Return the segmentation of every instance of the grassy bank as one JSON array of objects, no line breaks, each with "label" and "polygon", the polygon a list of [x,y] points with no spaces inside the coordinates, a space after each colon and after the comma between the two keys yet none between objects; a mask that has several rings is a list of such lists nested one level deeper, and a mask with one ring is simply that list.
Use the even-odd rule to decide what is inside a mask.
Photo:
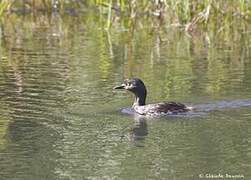
[{"label": "grassy bank", "polygon": [[157,27],[161,25],[170,26],[181,27],[191,32],[198,28],[206,30],[210,28],[216,28],[219,30],[227,25],[235,25],[235,21],[246,23],[250,22],[251,12],[251,0],[227,0],[229,1],[221,0],[153,0],[155,1],[144,0],[140,1],[132,0],[127,1],[123,0],[91,0],[87,1],[81,0],[71,0],[67,1],[59,0],[27,0],[23,1],[11,0],[2,0],[0,4],[0,14],[1,18],[7,18],[6,14],[15,13],[31,13],[35,14],[39,12],[43,12],[47,13],[58,12],[61,14],[80,15],[87,9],[91,8],[99,13],[106,21],[106,27],[109,28],[117,21],[124,24],[140,24],[145,19],[150,19],[151,25]]}]

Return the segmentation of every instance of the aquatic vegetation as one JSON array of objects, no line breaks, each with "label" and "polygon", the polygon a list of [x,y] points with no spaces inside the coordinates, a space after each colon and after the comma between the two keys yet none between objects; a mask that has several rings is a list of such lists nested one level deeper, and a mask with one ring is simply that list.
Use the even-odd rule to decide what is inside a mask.
[{"label": "aquatic vegetation", "polygon": [[197,25],[203,25],[204,28],[211,29],[213,25],[218,27],[221,31],[225,23],[232,25],[234,20],[237,19],[244,22],[250,20],[251,10],[251,0],[245,0],[227,1],[223,0],[204,0],[200,1],[188,0],[156,0],[152,1],[146,0],[140,1],[132,0],[128,1],[122,0],[92,0],[88,1],[80,0],[70,0],[66,1],[60,0],[33,0],[19,1],[15,0],[9,1],[4,0],[0,2],[0,16],[4,16],[4,12],[31,12],[35,13],[40,11],[44,11],[48,12],[57,11],[63,14],[67,13],[73,15],[79,15],[87,8],[92,8],[100,13],[100,15],[107,20],[106,27],[109,28],[118,18],[121,23],[129,23],[129,25],[136,24],[134,23],[140,24],[144,19],[149,18],[154,26],[162,25],[184,27],[185,30],[193,32]]},{"label": "aquatic vegetation", "polygon": [[7,8],[9,3],[8,2],[7,0],[2,0],[0,3],[0,18],[3,14],[5,10],[6,11]]},{"label": "aquatic vegetation", "polygon": [[[78,1],[52,1],[48,0],[38,1],[17,1],[1,1],[2,14],[0,26],[1,36],[0,41],[2,58],[12,59],[12,68],[20,66],[15,64],[13,56],[9,58],[9,51],[27,45],[26,39],[32,39],[36,36],[36,41],[45,47],[60,47],[69,52],[73,51],[73,44],[76,40],[73,32],[84,31],[90,38],[95,36],[95,47],[99,47],[99,58],[97,62],[91,62],[93,68],[98,67],[100,79],[105,80],[112,76],[112,72],[115,68],[123,71],[125,77],[130,77],[136,74],[143,77],[145,76],[143,69],[151,75],[152,79],[160,85],[153,88],[163,87],[165,93],[160,95],[164,98],[170,98],[173,90],[181,96],[187,96],[193,87],[191,82],[195,77],[202,77],[211,81],[204,87],[207,93],[214,94],[222,92],[226,87],[227,82],[231,81],[230,72],[237,68],[245,72],[243,60],[239,60],[236,54],[246,58],[250,53],[250,16],[250,0],[230,1],[216,1],[212,0],[202,1],[181,0],[143,1],[104,0]],[[202,65],[207,75],[197,73],[193,68],[193,62],[202,64],[201,60],[194,59],[204,53],[208,60]],[[227,53],[229,62],[222,61],[223,57],[217,57],[219,50],[229,48]],[[167,62],[161,58],[170,56],[170,53],[181,58],[175,61],[170,57]],[[97,50],[90,47],[87,52],[95,54]],[[165,80],[155,80],[162,76],[165,71]],[[166,47],[171,47],[172,51],[166,52]],[[113,59],[119,59],[116,64]],[[40,39],[47,39],[42,43]],[[20,56],[25,52],[20,51]],[[241,75],[236,77],[241,80]],[[164,65],[158,65],[164,61]],[[230,61],[232,65],[227,67]],[[136,64],[141,64],[139,68]]]}]

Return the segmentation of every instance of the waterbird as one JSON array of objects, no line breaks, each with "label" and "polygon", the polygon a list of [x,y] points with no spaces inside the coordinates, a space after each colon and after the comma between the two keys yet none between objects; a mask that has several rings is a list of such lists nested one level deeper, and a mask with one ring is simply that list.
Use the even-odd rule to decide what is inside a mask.
[{"label": "waterbird", "polygon": [[129,79],[126,79],[121,85],[117,86],[116,86],[112,89],[120,89],[127,90],[131,92],[135,95],[134,104],[133,102],[132,108],[135,112],[141,115],[150,116],[170,115],[175,114],[187,112],[192,110],[192,107],[189,107],[181,103],[175,102],[163,102],[151,104],[145,104],[146,100],[147,92],[146,88],[142,80],[138,78],[133,78]]}]

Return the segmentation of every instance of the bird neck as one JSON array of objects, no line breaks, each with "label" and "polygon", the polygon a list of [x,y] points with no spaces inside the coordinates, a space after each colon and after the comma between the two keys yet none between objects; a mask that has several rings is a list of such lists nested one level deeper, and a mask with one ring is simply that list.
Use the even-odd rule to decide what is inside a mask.
[{"label": "bird neck", "polygon": [[133,105],[133,107],[138,106],[144,106],[145,105],[146,95],[146,91],[144,91],[140,93],[135,93],[135,97]]}]

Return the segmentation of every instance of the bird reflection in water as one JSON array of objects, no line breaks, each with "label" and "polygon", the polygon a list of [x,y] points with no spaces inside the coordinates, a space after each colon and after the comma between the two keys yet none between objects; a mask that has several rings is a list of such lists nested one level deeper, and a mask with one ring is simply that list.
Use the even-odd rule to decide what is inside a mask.
[{"label": "bird reflection in water", "polygon": [[128,130],[128,127],[126,128],[121,137],[121,140],[125,138],[134,143],[136,145],[134,146],[143,147],[144,145],[144,141],[146,136],[148,135],[147,120],[145,117],[140,115],[135,114],[132,116],[134,119],[134,123],[132,127],[131,124]]},{"label": "bird reflection in water", "polygon": [[144,140],[147,135],[148,135],[148,131],[147,126],[146,118],[141,116],[135,115],[137,116],[134,116],[135,123],[134,126],[131,131],[131,138],[133,141],[137,141]]}]

